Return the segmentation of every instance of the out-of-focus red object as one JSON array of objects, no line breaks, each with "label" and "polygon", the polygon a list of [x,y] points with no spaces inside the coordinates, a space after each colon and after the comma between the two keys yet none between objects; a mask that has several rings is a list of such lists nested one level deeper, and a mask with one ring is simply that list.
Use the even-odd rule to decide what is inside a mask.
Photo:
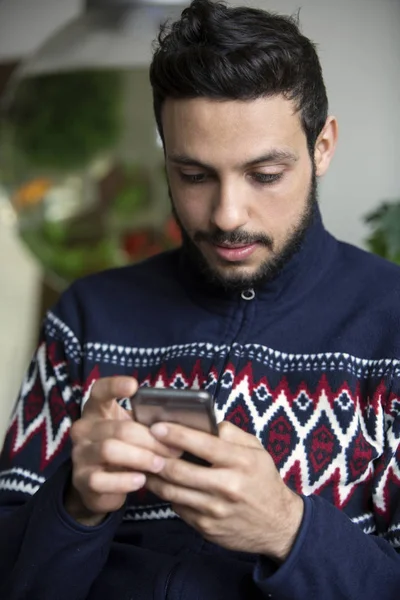
[{"label": "out-of-focus red object", "polygon": [[167,221],[165,226],[165,230],[166,234],[171,241],[177,245],[181,243],[182,239],[181,232],[179,227],[174,217],[172,215]]},{"label": "out-of-focus red object", "polygon": [[134,230],[126,234],[123,238],[122,243],[122,247],[132,261],[140,260],[157,254],[165,250],[173,248],[180,245],[182,240],[180,230],[174,218],[170,217],[166,222],[162,230],[146,229]]},{"label": "out-of-focus red object", "polygon": [[151,232],[143,231],[137,231],[128,234],[124,237],[123,244],[123,248],[130,258],[135,258],[140,257],[147,254],[147,250],[149,246],[153,243]]}]

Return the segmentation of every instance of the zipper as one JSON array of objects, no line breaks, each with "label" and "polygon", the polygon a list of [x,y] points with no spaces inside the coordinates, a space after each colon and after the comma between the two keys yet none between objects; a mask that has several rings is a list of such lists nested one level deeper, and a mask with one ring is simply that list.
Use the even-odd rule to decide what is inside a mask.
[{"label": "zipper", "polygon": [[250,301],[254,299],[256,294],[255,295],[255,291],[253,288],[249,288],[244,290],[241,292],[241,298],[246,301]]},{"label": "zipper", "polygon": [[[242,326],[241,325],[233,340],[231,340],[230,345],[230,349],[227,354],[224,361],[219,374],[218,380],[216,381],[215,388],[213,395],[214,402],[216,402],[216,398],[218,394],[221,387],[221,381],[230,357],[230,351],[239,333]],[[254,288],[248,288],[243,290],[240,294],[241,299],[247,302],[251,302],[256,296]]]}]

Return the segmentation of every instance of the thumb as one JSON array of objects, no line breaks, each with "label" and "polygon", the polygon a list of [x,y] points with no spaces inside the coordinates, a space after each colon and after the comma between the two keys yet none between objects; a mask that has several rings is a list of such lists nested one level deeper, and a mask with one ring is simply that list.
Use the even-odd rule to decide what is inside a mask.
[{"label": "thumb", "polygon": [[[85,416],[89,413],[98,417],[116,419],[121,418],[123,414],[128,412],[117,404],[117,398],[128,397],[132,396],[137,390],[138,384],[134,378],[122,376],[103,378],[96,380],[92,386],[88,400],[83,409]],[[122,418],[125,418],[129,415],[126,415]]]}]

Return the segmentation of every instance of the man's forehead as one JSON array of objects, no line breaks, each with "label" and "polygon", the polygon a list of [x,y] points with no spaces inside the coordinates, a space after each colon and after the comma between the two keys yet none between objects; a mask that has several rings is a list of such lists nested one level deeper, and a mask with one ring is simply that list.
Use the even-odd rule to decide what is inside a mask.
[{"label": "man's forehead", "polygon": [[285,121],[295,127],[300,124],[300,117],[294,102],[280,95],[266,96],[250,100],[240,100],[204,98],[185,98],[181,99],[167,98],[164,103],[162,111],[163,124],[173,121],[184,121],[188,124],[206,127],[216,121],[222,125],[228,124],[233,128],[243,123],[263,124],[272,126],[276,122]]},{"label": "man's forehead", "polygon": [[302,151],[307,149],[305,134],[301,126],[300,117],[295,111],[293,103],[279,96],[246,101],[228,100],[223,101],[200,98],[186,100],[167,100],[164,107],[162,118],[167,159],[171,161],[184,163],[185,159],[193,159],[204,162],[209,158],[210,163],[216,162],[211,158],[215,152],[217,161],[224,156],[236,164],[249,162],[259,163],[264,156],[266,162],[290,161],[295,162]]}]

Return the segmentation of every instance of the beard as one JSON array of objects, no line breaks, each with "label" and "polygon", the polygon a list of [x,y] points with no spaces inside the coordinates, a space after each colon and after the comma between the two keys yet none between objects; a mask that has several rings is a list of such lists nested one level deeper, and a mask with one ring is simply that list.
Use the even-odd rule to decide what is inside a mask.
[{"label": "beard", "polygon": [[[298,222],[288,233],[282,247],[279,251],[275,251],[273,238],[265,234],[251,234],[238,230],[227,232],[217,228],[210,232],[196,232],[192,240],[180,220],[174,205],[170,189],[169,194],[172,206],[172,212],[180,229],[182,237],[182,250],[195,268],[199,269],[209,284],[223,289],[228,292],[239,291],[250,288],[254,288],[274,280],[293,257],[298,253],[302,246],[307,233],[313,221],[318,201],[317,177],[313,166],[310,188],[305,207]],[[270,249],[271,256],[262,262],[256,271],[252,274],[232,273],[223,273],[208,263],[196,243],[203,241],[218,245],[228,244],[235,245],[248,245],[256,243]]]}]

